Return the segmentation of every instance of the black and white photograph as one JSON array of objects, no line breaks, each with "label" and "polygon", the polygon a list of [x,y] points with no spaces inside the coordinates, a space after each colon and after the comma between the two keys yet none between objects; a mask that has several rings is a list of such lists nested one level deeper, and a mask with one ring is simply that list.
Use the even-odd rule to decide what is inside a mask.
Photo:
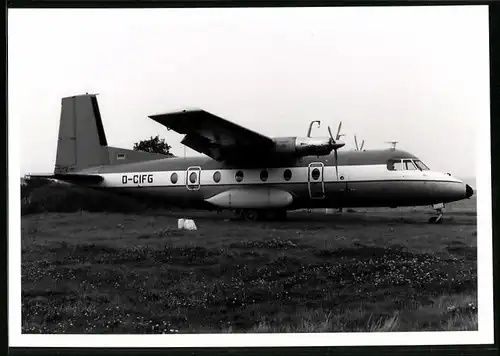
[{"label": "black and white photograph", "polygon": [[493,343],[493,301],[488,7],[484,6],[413,6],[407,7],[220,8],[166,9],[9,9],[8,18],[9,233],[9,336],[13,346],[68,346],[133,347],[429,345]]}]

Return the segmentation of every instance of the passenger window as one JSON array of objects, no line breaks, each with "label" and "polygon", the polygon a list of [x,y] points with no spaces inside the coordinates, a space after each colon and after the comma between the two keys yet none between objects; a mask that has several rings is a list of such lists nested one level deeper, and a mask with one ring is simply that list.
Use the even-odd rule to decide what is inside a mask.
[{"label": "passenger window", "polygon": [[171,178],[171,180],[172,184],[176,184],[178,180],[178,176],[177,173],[172,173]]},{"label": "passenger window", "polygon": [[404,164],[405,170],[418,170],[416,166],[414,165],[412,160],[404,160]]},{"label": "passenger window", "polygon": [[197,180],[197,174],[196,172],[192,172],[189,177],[189,181],[193,184],[195,184]]},{"label": "passenger window", "polygon": [[219,183],[221,179],[221,173],[218,171],[217,171],[213,174],[213,178],[214,182]]},{"label": "passenger window", "polygon": [[315,167],[311,173],[311,176],[313,180],[318,180],[320,177],[320,173],[319,169],[316,168]]}]

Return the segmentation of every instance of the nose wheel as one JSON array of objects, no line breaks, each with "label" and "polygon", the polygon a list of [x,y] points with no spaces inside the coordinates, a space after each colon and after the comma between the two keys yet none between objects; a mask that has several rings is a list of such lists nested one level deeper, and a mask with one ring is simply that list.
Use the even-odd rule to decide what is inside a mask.
[{"label": "nose wheel", "polygon": [[443,218],[443,209],[444,205],[441,207],[435,208],[437,215],[430,218],[429,217],[428,223],[433,224],[438,224],[442,222]]}]

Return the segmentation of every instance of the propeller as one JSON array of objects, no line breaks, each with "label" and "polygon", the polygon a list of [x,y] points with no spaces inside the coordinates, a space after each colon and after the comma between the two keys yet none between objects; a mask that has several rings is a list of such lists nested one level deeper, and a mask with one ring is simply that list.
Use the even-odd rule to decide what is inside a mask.
[{"label": "propeller", "polygon": [[356,151],[362,151],[364,146],[364,141],[365,143],[364,139],[359,147],[358,144],[357,137],[358,136],[354,135],[354,139],[355,143]]},{"label": "propeller", "polygon": [[[334,151],[335,157],[335,165],[337,178],[338,180],[338,154],[337,150],[345,145],[345,143],[337,143],[333,136],[330,126],[328,126],[328,130],[330,137],[330,145]],[[337,134],[337,141],[340,136],[344,136],[340,134],[340,130],[342,122],[341,124],[340,122]]]}]

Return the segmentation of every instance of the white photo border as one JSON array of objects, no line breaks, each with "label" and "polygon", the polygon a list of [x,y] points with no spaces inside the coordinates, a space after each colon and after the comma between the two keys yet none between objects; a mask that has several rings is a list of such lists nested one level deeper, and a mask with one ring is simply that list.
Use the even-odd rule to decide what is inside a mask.
[{"label": "white photo border", "polygon": [[[490,131],[490,117],[478,118],[478,125],[476,141],[477,145],[477,213],[478,311],[479,331],[431,332],[343,333],[314,333],[200,334],[148,335],[85,335],[21,334],[21,214],[19,173],[20,169],[20,148],[19,123],[13,120],[8,120],[8,150],[9,154],[8,165],[9,174],[8,211],[8,265],[9,269],[8,282],[8,309],[9,329],[8,334],[10,347],[92,347],[111,348],[208,347],[259,347],[344,346],[456,345],[477,344],[494,344],[492,229],[491,173]],[[488,18],[488,6],[484,5],[485,18]]]}]

